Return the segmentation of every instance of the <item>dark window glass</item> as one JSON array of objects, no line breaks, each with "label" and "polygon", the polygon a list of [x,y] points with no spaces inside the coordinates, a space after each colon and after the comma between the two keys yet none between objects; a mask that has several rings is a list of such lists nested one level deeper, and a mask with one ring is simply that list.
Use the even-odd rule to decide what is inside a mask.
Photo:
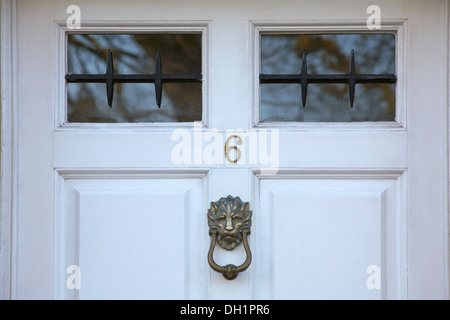
[{"label": "dark window glass", "polygon": [[[302,68],[302,54],[306,51],[308,74],[344,74],[349,73],[352,49],[354,52],[356,73],[363,74],[395,74],[395,35],[387,33],[372,34],[261,34],[261,74],[293,74],[300,73]],[[395,121],[395,83],[372,83],[356,84],[353,108],[350,107],[349,86],[345,83],[336,83],[324,84],[308,83],[306,105],[302,106],[302,93],[300,84],[270,83],[261,83],[260,88],[260,121],[264,122],[279,121],[324,122],[379,121]]]},{"label": "dark window glass", "polygon": [[[104,74],[106,70],[108,49],[112,51],[114,64],[114,74],[151,74],[155,73],[156,51],[160,51],[162,70],[163,74],[202,74],[202,34],[161,34],[68,34],[68,74]],[[108,105],[105,83],[71,83],[67,85],[67,122],[111,123],[172,122],[189,122],[202,120],[202,82],[170,83],[163,83],[161,107],[157,106],[155,95],[155,85],[151,83],[115,83],[112,107]]]}]

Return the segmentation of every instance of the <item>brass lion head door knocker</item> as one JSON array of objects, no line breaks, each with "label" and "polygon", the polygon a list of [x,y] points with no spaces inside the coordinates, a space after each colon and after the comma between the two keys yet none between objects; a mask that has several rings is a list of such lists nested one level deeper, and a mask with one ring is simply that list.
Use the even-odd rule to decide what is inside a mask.
[{"label": "brass lion head door knocker", "polygon": [[[208,261],[212,269],[223,274],[224,277],[229,280],[236,278],[239,273],[247,269],[251,262],[251,252],[249,247],[247,238],[250,233],[252,211],[249,210],[249,202],[242,202],[239,197],[233,197],[229,195],[228,197],[223,197],[219,200],[215,202],[211,202],[211,207],[208,211],[208,217],[209,233],[211,237],[211,243],[208,255]],[[247,257],[243,264],[239,266],[231,264],[224,266],[217,265],[213,258],[213,254],[216,242],[223,248],[227,250],[232,250],[243,242]]]}]

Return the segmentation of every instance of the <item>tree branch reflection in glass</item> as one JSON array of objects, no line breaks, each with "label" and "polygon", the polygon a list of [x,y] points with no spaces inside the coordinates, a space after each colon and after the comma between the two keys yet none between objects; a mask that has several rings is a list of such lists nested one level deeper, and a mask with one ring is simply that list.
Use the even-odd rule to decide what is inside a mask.
[{"label": "tree branch reflection in glass", "polygon": [[[163,72],[167,74],[185,74],[202,72],[202,34],[162,34],[68,34],[68,73],[85,74],[105,74],[108,48],[114,53],[114,71],[118,74],[153,74],[155,70],[155,62],[156,52],[160,50]],[[202,120],[202,83],[191,83],[163,83],[162,104],[160,109],[155,102],[155,89],[153,84],[143,83],[116,83],[114,87],[114,102],[111,109],[107,104],[105,84],[101,83],[69,83],[67,87],[67,122],[107,123],[176,122],[189,122]]]},{"label": "tree branch reflection in glass", "polygon": [[[292,74],[301,72],[303,51],[307,53],[308,69],[308,74],[347,74],[349,70],[352,49],[354,50],[356,66],[356,73],[373,74],[395,74],[395,35],[390,33],[332,34],[282,34],[275,33],[261,35],[261,74]],[[366,121],[395,121],[395,84],[389,83],[368,83],[356,85],[353,109],[349,107],[348,85],[341,83],[319,84],[309,83],[306,106],[302,107],[301,84],[263,83],[260,87],[260,122],[287,121],[310,122],[343,122]]]}]

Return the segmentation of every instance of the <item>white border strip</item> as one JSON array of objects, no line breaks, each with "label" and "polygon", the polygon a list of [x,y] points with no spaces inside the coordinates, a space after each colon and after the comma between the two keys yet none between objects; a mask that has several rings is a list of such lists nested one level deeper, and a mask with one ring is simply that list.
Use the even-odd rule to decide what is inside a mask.
[{"label": "white border strip", "polygon": [[446,116],[444,118],[446,131],[445,134],[446,161],[445,169],[446,173],[445,177],[446,181],[445,188],[445,206],[447,215],[445,216],[446,240],[445,238],[446,254],[445,258],[447,263],[446,278],[447,293],[446,300],[450,299],[450,207],[449,203],[450,189],[450,123],[450,39],[449,41],[450,33],[450,5],[449,1],[446,1],[445,6],[446,23],[447,27],[445,40],[447,41],[446,46],[447,51],[446,54],[447,69],[446,84],[446,100],[447,106],[445,109]]},{"label": "white border strip", "polygon": [[13,200],[16,199],[17,173],[16,174],[17,152],[16,144],[17,142],[17,122],[16,111],[17,100],[16,55],[17,51],[16,38],[17,27],[16,10],[16,0],[1,0],[1,7],[1,115],[1,193],[0,232],[0,300],[15,299],[15,262],[16,252],[15,241],[17,233],[16,226],[16,207]]}]

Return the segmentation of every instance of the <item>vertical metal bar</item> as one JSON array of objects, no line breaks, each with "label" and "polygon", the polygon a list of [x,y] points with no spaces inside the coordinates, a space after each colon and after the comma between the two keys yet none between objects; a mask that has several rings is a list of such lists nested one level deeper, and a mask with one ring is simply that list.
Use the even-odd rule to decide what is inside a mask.
[{"label": "vertical metal bar", "polygon": [[350,107],[353,108],[356,81],[355,76],[355,67],[354,50],[352,50],[351,53],[351,57],[350,66],[348,83],[349,87],[349,93],[350,103]]},{"label": "vertical metal bar", "polygon": [[111,50],[109,48],[108,53],[107,67],[106,71],[105,76],[107,95],[108,105],[112,108],[113,99],[114,93],[114,79],[113,81],[114,69],[113,58]]},{"label": "vertical metal bar", "polygon": [[158,50],[156,54],[156,58],[155,71],[154,76],[155,74],[155,81],[154,79],[155,88],[156,102],[159,108],[161,107],[162,91],[162,78],[161,80],[162,72],[162,67],[161,62],[160,51]]},{"label": "vertical metal bar", "polygon": [[307,63],[306,52],[304,49],[303,53],[302,58],[301,81],[302,99],[303,108],[305,108],[306,104],[307,92],[308,82],[308,78],[307,73],[308,75],[307,68]]}]

